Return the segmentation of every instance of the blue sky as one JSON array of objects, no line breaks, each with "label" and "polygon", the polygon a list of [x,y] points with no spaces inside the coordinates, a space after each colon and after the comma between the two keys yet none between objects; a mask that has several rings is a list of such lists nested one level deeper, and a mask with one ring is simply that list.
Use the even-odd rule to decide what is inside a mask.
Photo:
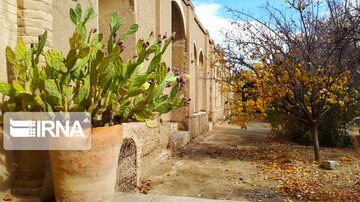
[{"label": "blue sky", "polygon": [[[261,18],[262,14],[260,7],[264,5],[268,1],[264,0],[193,0],[195,7],[195,12],[205,28],[209,31],[211,36],[217,43],[221,43],[222,39],[222,36],[220,32],[221,28],[226,28],[230,26],[230,20],[231,16],[226,10],[226,6],[239,10],[243,10],[244,11],[249,12],[255,16]],[[284,0],[271,0],[269,1],[277,7],[284,5]]]},{"label": "blue sky", "polygon": [[[266,4],[267,0],[192,0],[195,6],[195,10],[196,14],[202,23],[205,28],[210,31],[211,38],[215,40],[216,43],[221,43],[223,37],[220,30],[226,29],[232,27],[230,22],[231,18],[231,14],[226,11],[226,5],[237,10],[241,10],[247,13],[251,14],[258,19],[261,19],[266,16],[261,7]],[[269,2],[272,6],[280,9],[281,10],[289,8],[289,5],[286,5],[285,0],[269,0]],[[349,0],[355,2],[360,1],[360,0]],[[323,14],[327,13],[324,9]]]},{"label": "blue sky", "polygon": [[[254,14],[260,14],[261,12],[262,11],[258,8],[264,5],[267,1],[265,0],[193,0],[193,1],[195,5],[200,4],[209,4],[214,3],[222,6],[222,9],[219,11],[222,16],[227,17],[229,16],[227,12],[226,11],[225,6],[229,6],[236,9],[242,9],[245,11],[249,11]],[[284,0],[272,0],[274,1],[269,1],[273,4],[278,7],[284,4]]]}]

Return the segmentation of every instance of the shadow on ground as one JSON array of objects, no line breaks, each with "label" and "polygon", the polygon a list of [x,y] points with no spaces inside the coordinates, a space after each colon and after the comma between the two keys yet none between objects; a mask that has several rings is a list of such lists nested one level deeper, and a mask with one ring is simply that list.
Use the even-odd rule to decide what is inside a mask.
[{"label": "shadow on ground", "polygon": [[281,201],[289,199],[296,201],[352,201],[360,199],[360,161],[355,150],[350,148],[322,148],[322,159],[329,159],[338,161],[336,170],[329,171],[321,169],[314,160],[312,147],[299,145],[287,142],[279,142],[269,137],[270,127],[264,122],[254,122],[249,125],[247,131],[236,126],[225,124],[214,127],[214,130],[195,139],[184,149],[180,151],[169,160],[156,166],[152,169],[150,177],[143,181],[142,191],[155,194],[197,197],[201,198],[233,200],[243,201],[247,200],[254,201]]},{"label": "shadow on ground", "polygon": [[159,165],[152,171],[151,177],[144,181],[144,185],[149,189],[149,193],[154,194],[162,194],[182,196],[187,196],[214,199],[237,200],[241,201],[263,199],[267,199],[276,201],[284,199],[272,190],[272,184],[267,182],[263,182],[255,176],[258,170],[254,161],[258,160],[260,154],[266,154],[269,149],[262,146],[268,142],[267,137],[270,131],[268,125],[260,122],[250,124],[247,130],[241,129],[236,126],[227,125],[227,124],[214,127],[214,130],[194,140],[184,149],[180,151],[167,162]]}]

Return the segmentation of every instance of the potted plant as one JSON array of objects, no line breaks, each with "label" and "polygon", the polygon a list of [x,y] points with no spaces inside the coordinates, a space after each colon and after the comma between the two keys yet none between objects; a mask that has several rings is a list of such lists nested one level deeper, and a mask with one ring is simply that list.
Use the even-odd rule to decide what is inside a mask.
[{"label": "potted plant", "polygon": [[[1,116],[6,112],[31,112],[44,111],[45,107],[39,88],[39,71],[38,67],[40,54],[45,46],[45,38],[39,38],[39,43],[31,45],[31,49],[27,49],[23,41],[19,39],[14,51],[9,47],[6,48],[6,54],[8,62],[13,66],[12,70],[10,83],[0,83],[0,93],[6,96],[0,106]],[[32,184],[32,188],[41,188],[42,184],[38,184],[39,180],[43,180],[45,173],[45,169],[47,162],[47,151],[14,151],[15,159],[15,180],[14,185],[19,180],[20,182],[27,181],[26,184]],[[25,189],[19,189],[16,193],[21,194]],[[0,124],[2,127],[2,117],[0,120]],[[41,193],[28,192],[28,193],[39,194]]]},{"label": "potted plant", "polygon": [[[74,35],[69,39],[70,49],[66,55],[56,50],[42,51],[46,38],[46,31],[40,38],[40,42],[24,52],[29,52],[29,56],[24,59],[30,67],[26,72],[31,72],[31,77],[25,79],[20,85],[31,93],[31,100],[39,110],[61,112],[89,112],[92,116],[92,148],[87,151],[50,151],[50,158],[54,181],[55,194],[58,201],[100,201],[109,200],[115,188],[117,162],[122,140],[122,131],[121,122],[144,121],[152,119],[159,115],[180,107],[184,106],[188,100],[176,96],[184,85],[185,79],[177,70],[172,71],[162,60],[162,56],[175,36],[150,36],[145,40],[138,40],[136,56],[126,61],[120,56],[125,48],[123,42],[127,36],[134,34],[138,30],[138,25],[134,24],[125,33],[117,34],[122,22],[115,12],[111,17],[109,22],[111,35],[105,47],[102,42],[103,34],[97,34],[95,29],[86,30],[86,22],[93,17],[94,13],[92,7],[83,13],[79,3],[75,9],[70,10],[71,21],[76,25]],[[0,91],[14,101],[5,104],[7,110],[11,112],[10,103],[17,105],[20,101],[11,93],[20,86],[13,82],[12,84],[0,84]],[[9,50],[8,59],[14,66],[17,62],[18,49],[13,52]],[[39,65],[39,55],[45,56],[45,66]],[[145,68],[145,61],[151,59],[149,65]],[[35,84],[30,88],[26,86],[30,82]],[[168,94],[164,93],[166,88],[170,88]]]}]

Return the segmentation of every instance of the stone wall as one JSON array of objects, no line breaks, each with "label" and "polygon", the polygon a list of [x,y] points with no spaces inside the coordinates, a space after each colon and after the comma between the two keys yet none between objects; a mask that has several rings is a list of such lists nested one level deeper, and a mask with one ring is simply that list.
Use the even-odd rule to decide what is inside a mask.
[{"label": "stone wall", "polygon": [[191,139],[192,139],[208,131],[209,130],[208,113],[204,112],[197,112],[199,113],[195,113],[191,116],[190,117],[190,135]]},{"label": "stone wall", "polygon": [[171,135],[177,131],[177,123],[164,123],[155,128],[151,128],[147,127],[145,123],[123,123],[124,133],[124,138],[133,139],[136,145],[137,152],[137,160],[136,158],[137,166],[137,185],[140,185],[141,179],[148,176],[149,166],[159,163],[163,159],[167,157],[171,154],[171,150],[169,147],[170,139]]},{"label": "stone wall", "polygon": [[222,121],[225,120],[226,116],[225,118],[225,114],[224,110],[216,110],[212,111],[211,115],[211,119],[213,123],[217,123]]}]

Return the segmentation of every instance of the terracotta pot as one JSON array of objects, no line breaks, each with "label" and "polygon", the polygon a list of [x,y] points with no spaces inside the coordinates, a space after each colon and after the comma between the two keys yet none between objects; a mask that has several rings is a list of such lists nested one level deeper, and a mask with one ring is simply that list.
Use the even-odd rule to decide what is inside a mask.
[{"label": "terracotta pot", "polygon": [[92,129],[91,140],[91,149],[86,151],[50,151],[50,161],[53,175],[55,196],[57,201],[67,201],[71,202],[82,201],[110,201],[115,189],[116,181],[116,174],[120,149],[123,138],[123,129],[121,125],[117,125],[109,127],[100,127]]},{"label": "terracotta pot", "polygon": [[45,151],[15,151],[16,163],[17,166],[16,171],[16,179],[23,180],[33,180],[42,179],[44,176],[44,172],[46,164],[45,164],[47,152]]},{"label": "terracotta pot", "polygon": [[46,180],[45,179],[49,172],[48,153],[47,151],[15,151],[16,165],[15,178],[12,184],[11,193],[17,195],[25,195],[43,198],[43,199],[47,199],[53,196],[51,189],[49,189],[46,196],[43,192],[43,186]]}]

